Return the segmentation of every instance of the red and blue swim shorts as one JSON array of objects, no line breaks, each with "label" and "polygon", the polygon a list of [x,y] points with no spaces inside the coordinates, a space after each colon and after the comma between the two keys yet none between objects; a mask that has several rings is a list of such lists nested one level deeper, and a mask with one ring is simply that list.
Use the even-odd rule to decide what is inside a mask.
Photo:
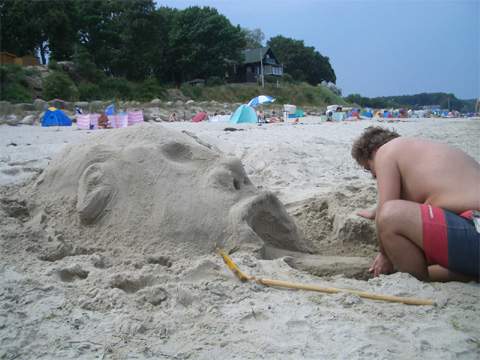
[{"label": "red and blue swim shorts", "polygon": [[432,264],[438,264],[452,271],[475,277],[475,278],[480,279],[480,234],[476,229],[472,217],[472,211],[468,211],[458,215],[449,211],[426,204],[420,205],[423,225],[423,242],[424,250],[428,262]]}]

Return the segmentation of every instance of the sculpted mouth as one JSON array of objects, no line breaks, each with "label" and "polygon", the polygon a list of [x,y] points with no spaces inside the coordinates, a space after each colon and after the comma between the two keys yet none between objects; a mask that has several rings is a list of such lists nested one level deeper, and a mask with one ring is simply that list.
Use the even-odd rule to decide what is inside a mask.
[{"label": "sculpted mouth", "polygon": [[275,195],[269,192],[263,192],[259,195],[250,197],[241,201],[230,210],[230,222],[233,229],[232,240],[240,246],[254,247],[257,252],[264,258],[266,247],[270,247],[294,251],[307,252],[311,251],[299,232],[292,218],[290,217],[281,203]]}]

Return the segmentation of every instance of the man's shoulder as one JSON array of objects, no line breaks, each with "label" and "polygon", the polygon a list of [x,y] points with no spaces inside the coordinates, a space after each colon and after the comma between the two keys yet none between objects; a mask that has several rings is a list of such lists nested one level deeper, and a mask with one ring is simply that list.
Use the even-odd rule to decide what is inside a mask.
[{"label": "man's shoulder", "polygon": [[399,137],[392,140],[381,146],[378,150],[380,152],[386,152],[390,153],[391,152],[402,151],[402,152],[410,150],[415,147],[422,146],[428,146],[432,143],[421,139],[406,137]]},{"label": "man's shoulder", "polygon": [[410,139],[401,137],[399,137],[392,140],[391,140],[380,147],[377,151],[377,155],[393,154],[405,147],[410,141]]}]

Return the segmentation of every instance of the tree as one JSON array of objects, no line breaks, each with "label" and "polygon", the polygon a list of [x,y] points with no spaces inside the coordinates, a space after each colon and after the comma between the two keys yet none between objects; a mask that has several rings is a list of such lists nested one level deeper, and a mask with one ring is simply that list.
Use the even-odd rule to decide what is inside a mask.
[{"label": "tree", "polygon": [[50,1],[32,1],[30,5],[35,13],[35,17],[38,18],[39,24],[41,31],[40,43],[36,46],[40,47],[47,43],[50,53],[50,57],[58,61],[70,60],[74,52],[74,46],[77,42],[77,8],[74,1],[57,1],[53,3]]},{"label": "tree", "polygon": [[160,12],[155,11],[154,3],[149,0],[140,1],[136,0],[132,0],[125,3],[124,11],[118,19],[121,29],[121,44],[119,47],[119,56],[112,64],[114,74],[119,74],[125,76],[130,80],[141,81],[155,75],[160,76],[165,63],[165,50],[167,43],[167,32],[165,19]]},{"label": "tree", "polygon": [[0,0],[0,42],[1,50],[13,53],[18,56],[22,56],[28,54],[33,54],[40,41],[40,30],[33,11],[32,7],[29,6],[30,2],[26,0]]},{"label": "tree", "polygon": [[119,11],[119,4],[112,1],[93,0],[89,1],[85,1],[77,0],[77,4],[79,16],[79,42],[89,53],[94,63],[107,74],[112,74],[112,61],[119,56],[118,45],[121,42],[119,26],[115,26]]},{"label": "tree", "polygon": [[108,74],[116,76],[124,76],[130,80],[141,81],[153,75],[158,75],[164,65],[165,57],[164,52],[167,41],[167,33],[166,22],[162,13],[155,10],[155,3],[151,0],[138,0],[106,1],[100,0],[84,1],[78,0],[78,7],[81,20],[80,25],[80,43],[88,50],[97,66]]},{"label": "tree", "polygon": [[75,68],[74,76],[75,80],[79,81],[80,80],[94,82],[99,82],[105,75],[102,71],[98,69],[96,65],[93,61],[93,59],[91,55],[85,47],[81,45],[76,45],[75,52],[73,56],[73,60]]},{"label": "tree", "polygon": [[241,30],[243,34],[244,38],[246,42],[245,49],[253,49],[263,47],[263,42],[265,38],[265,36],[261,29],[257,28],[252,30],[246,28],[242,28]]},{"label": "tree", "polygon": [[68,60],[72,56],[74,45],[76,41],[76,26],[75,28],[76,8],[75,3],[70,1],[59,1],[54,3],[47,1],[5,0],[0,0],[1,46],[1,50],[12,52],[18,56],[22,56],[26,54],[33,54],[38,51],[40,55],[42,63],[46,64],[47,53],[51,53],[51,56],[57,60]]},{"label": "tree", "polygon": [[241,51],[245,45],[245,40],[240,28],[234,27],[225,16],[219,14],[216,9],[208,7],[190,7],[184,10],[172,12],[173,18],[169,36],[169,46],[168,59],[172,72],[172,78],[176,83],[197,78],[207,78],[213,76],[218,76],[223,78],[229,62],[241,61]]},{"label": "tree", "polygon": [[312,47],[305,46],[303,41],[284,37],[279,35],[270,39],[267,43],[279,60],[280,62],[284,64],[285,72],[289,74],[296,80],[301,81],[305,81],[313,85],[316,85],[324,80],[330,82],[336,83],[336,77],[334,71],[329,62],[329,58],[322,55]]}]

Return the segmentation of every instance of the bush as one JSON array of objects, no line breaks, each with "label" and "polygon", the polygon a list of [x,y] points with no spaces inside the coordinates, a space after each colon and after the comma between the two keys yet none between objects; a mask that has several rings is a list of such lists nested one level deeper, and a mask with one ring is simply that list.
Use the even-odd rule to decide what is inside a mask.
[{"label": "bush", "polygon": [[202,97],[203,93],[203,88],[200,86],[194,86],[187,84],[183,84],[180,89],[184,96],[185,96],[194,100],[198,100]]},{"label": "bush", "polygon": [[104,80],[105,76],[104,72],[98,69],[93,61],[91,56],[85,48],[80,47],[78,51],[74,54],[73,59],[76,74],[81,80],[93,82],[100,82]]},{"label": "bush", "polygon": [[19,84],[13,84],[6,86],[2,83],[0,86],[0,100],[20,103],[25,102],[32,102],[32,96],[29,91]]},{"label": "bush", "polygon": [[161,98],[165,96],[165,90],[158,82],[155,78],[149,78],[142,82],[138,87],[134,97],[136,100],[143,101],[149,101],[155,98]]},{"label": "bush", "polygon": [[295,82],[293,78],[290,74],[284,73],[281,79],[282,79],[283,82],[288,83],[293,83]]},{"label": "bush", "polygon": [[17,65],[0,65],[0,100],[8,101],[13,102],[28,102],[32,101],[32,96],[26,80],[26,74],[24,70],[21,66]]},{"label": "bush", "polygon": [[85,101],[98,100],[102,98],[102,92],[100,88],[97,84],[89,83],[81,83],[78,87],[79,98],[81,101]]},{"label": "bush", "polygon": [[225,81],[221,78],[218,76],[212,76],[207,79],[206,84],[208,86],[215,86],[224,85],[225,83]]},{"label": "bush", "polygon": [[44,98],[49,99],[57,98],[69,101],[76,100],[78,97],[78,91],[76,87],[70,78],[63,72],[56,71],[46,77],[44,81]]},{"label": "bush", "polygon": [[134,85],[130,82],[124,78],[120,78],[106,77],[100,84],[101,91],[104,99],[108,99],[115,98],[125,100],[129,100],[133,98],[134,90]]},{"label": "bush", "polygon": [[48,63],[48,69],[54,71],[59,71],[63,70],[61,68],[55,60],[51,59]]},{"label": "bush", "polygon": [[277,76],[271,75],[266,75],[264,78],[265,83],[270,84],[276,84],[278,82],[280,83],[282,79],[282,78]]}]

